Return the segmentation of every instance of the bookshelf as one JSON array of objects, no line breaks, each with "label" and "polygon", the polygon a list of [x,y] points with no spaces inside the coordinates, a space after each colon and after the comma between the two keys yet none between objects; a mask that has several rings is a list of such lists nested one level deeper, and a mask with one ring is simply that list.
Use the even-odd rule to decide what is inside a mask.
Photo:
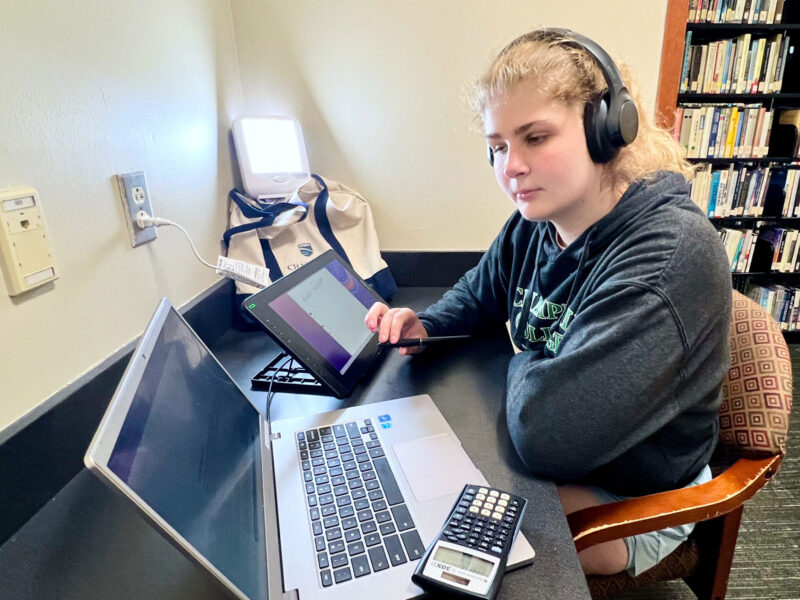
[{"label": "bookshelf", "polygon": [[777,319],[789,341],[800,342],[800,155],[798,137],[800,126],[800,0],[668,0],[656,112],[657,123],[673,131],[673,136],[681,142],[688,160],[698,165],[698,172],[692,185],[692,199],[717,227],[731,262],[732,286],[759,301]]}]

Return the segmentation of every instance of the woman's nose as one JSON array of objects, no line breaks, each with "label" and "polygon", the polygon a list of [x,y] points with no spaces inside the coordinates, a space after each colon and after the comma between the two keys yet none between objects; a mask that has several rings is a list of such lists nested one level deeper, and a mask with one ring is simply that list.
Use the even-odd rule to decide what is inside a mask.
[{"label": "woman's nose", "polygon": [[507,152],[506,160],[504,168],[504,173],[507,178],[514,178],[519,177],[528,173],[530,169],[526,159],[523,153],[515,149],[509,148]]}]

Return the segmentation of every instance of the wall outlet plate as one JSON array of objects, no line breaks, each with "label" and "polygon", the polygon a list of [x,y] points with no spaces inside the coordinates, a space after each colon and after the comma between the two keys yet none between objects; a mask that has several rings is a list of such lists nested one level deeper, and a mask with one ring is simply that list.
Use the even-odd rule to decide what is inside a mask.
[{"label": "wall outlet plate", "polygon": [[120,174],[116,176],[120,197],[123,204],[126,222],[132,246],[136,247],[153,240],[157,237],[155,225],[140,229],[136,222],[136,215],[139,211],[143,210],[152,216],[153,213],[144,172],[138,171],[126,174]]}]

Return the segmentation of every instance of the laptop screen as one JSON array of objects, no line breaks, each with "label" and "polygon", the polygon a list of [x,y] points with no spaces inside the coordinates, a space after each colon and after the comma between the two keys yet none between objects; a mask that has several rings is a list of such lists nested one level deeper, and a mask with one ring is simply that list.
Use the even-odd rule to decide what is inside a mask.
[{"label": "laptop screen", "polygon": [[333,258],[321,269],[317,270],[267,304],[322,357],[341,374],[346,372],[370,340],[372,333],[364,326],[364,319],[368,310],[375,302],[375,298],[360,281],[356,280],[339,261]]},{"label": "laptop screen", "polygon": [[159,333],[108,462],[109,468],[249,598],[267,597],[265,540],[258,413],[180,317],[170,308]]}]

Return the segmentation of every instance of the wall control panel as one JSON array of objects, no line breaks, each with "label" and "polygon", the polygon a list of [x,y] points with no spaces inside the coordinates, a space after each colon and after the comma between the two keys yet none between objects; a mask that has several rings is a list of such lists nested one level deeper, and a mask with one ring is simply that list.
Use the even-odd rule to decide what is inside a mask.
[{"label": "wall control panel", "polygon": [[58,278],[53,252],[48,236],[37,192],[31,188],[17,188],[0,191],[0,261],[9,296],[15,296]]}]

